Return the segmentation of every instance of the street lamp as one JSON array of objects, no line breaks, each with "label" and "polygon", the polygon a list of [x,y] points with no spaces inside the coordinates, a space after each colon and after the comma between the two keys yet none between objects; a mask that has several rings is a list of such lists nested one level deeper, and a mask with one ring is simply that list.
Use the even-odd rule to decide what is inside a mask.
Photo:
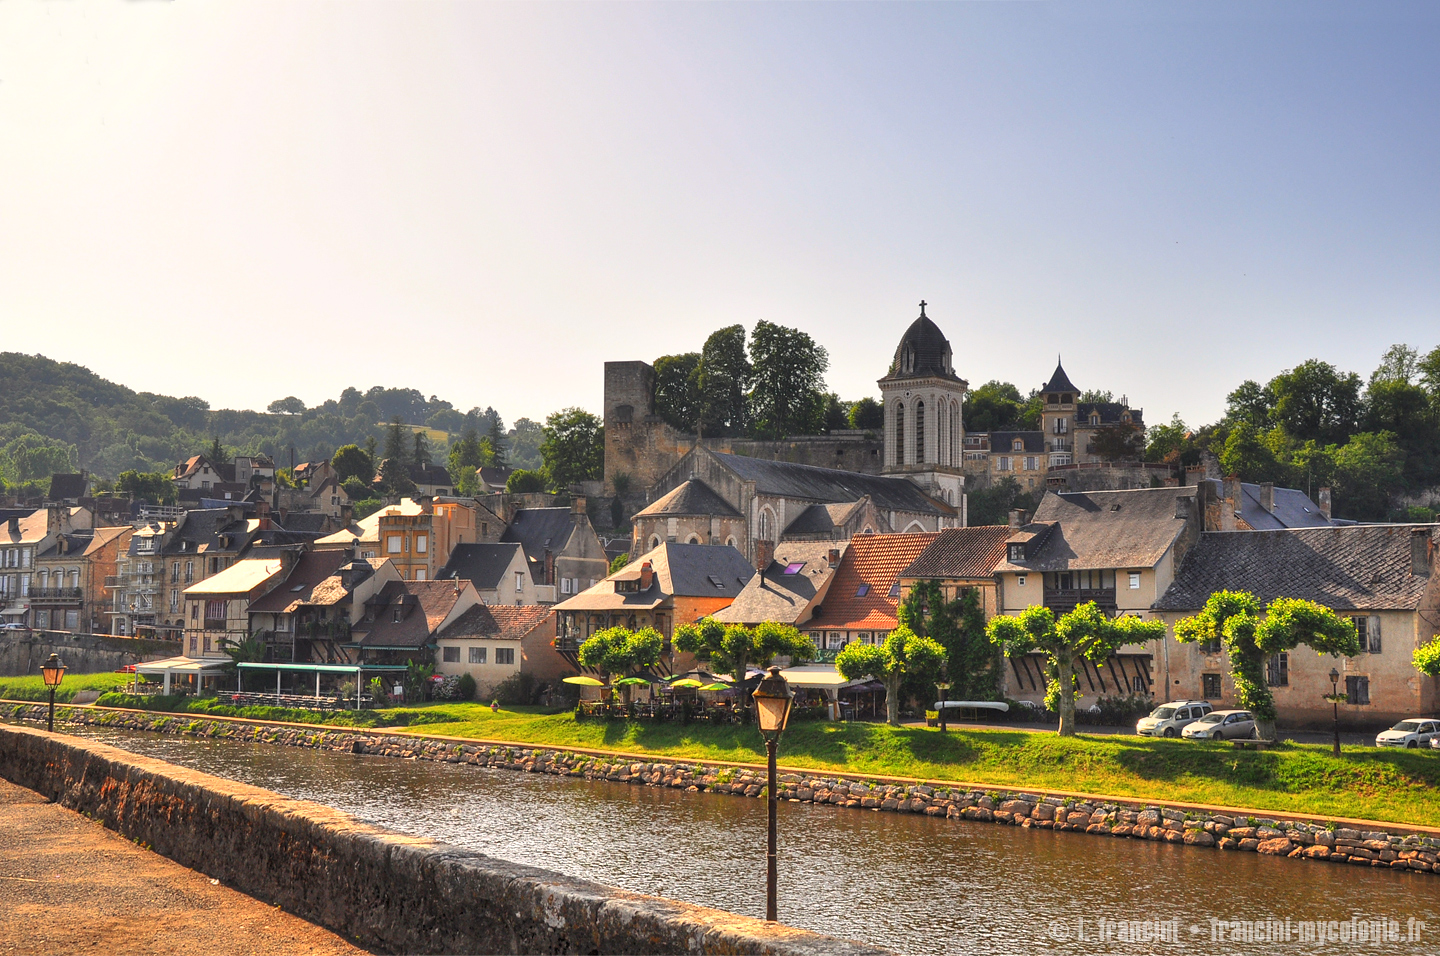
[{"label": "street lamp", "polygon": [[941,681],[936,684],[940,697],[938,710],[938,714],[941,732],[945,733],[947,732],[945,708],[944,705],[948,698],[947,693],[952,686],[950,682],[946,681]]},{"label": "street lamp", "polygon": [[1338,720],[1338,708],[1339,696],[1337,690],[1340,673],[1333,667],[1328,676],[1332,683],[1332,692],[1331,696],[1334,724],[1334,735],[1333,754],[1338,757],[1341,753]]},{"label": "street lamp", "polygon": [[54,652],[42,666],[42,675],[44,683],[49,689],[49,699],[48,730],[53,733],[55,692],[62,679],[66,668]]},{"label": "street lamp", "polygon": [[781,676],[779,667],[772,665],[767,676],[760,681],[752,696],[756,707],[756,716],[760,732],[766,744],[768,759],[768,832],[766,921],[777,921],[777,774],[776,757],[778,741],[786,726],[793,696],[787,681]]}]

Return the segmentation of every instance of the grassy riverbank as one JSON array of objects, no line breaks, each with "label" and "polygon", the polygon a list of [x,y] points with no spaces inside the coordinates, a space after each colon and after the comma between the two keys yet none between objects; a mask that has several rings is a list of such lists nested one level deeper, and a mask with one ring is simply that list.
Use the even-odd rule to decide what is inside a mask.
[{"label": "grassy riverbank", "polygon": [[[1336,759],[1325,745],[1286,744],[1270,751],[1237,751],[1227,744],[1107,735],[1081,735],[1071,738],[999,728],[953,730],[947,734],[920,727],[894,728],[881,724],[802,721],[792,724],[781,743],[781,763],[790,767],[861,774],[948,780],[1024,790],[1042,789],[1250,808],[1305,815],[1347,817],[1440,827],[1440,753],[1356,748]],[[545,713],[536,708],[504,708],[497,714],[481,703],[446,703],[372,711],[319,713],[263,707],[233,708],[209,698],[138,698],[111,693],[99,703],[182,712],[393,729],[399,733],[483,739],[559,748],[601,749],[698,760],[758,763],[764,760],[763,746],[754,727],[577,721],[571,713]]]},{"label": "grassy riverbank", "polygon": [[[56,692],[56,702],[70,702],[79,691],[94,690],[104,693],[120,689],[132,683],[134,679],[133,675],[118,673],[95,673],[75,675],[66,674]],[[0,678],[0,698],[18,700],[49,701],[49,689],[44,685],[42,676],[36,675]]]}]

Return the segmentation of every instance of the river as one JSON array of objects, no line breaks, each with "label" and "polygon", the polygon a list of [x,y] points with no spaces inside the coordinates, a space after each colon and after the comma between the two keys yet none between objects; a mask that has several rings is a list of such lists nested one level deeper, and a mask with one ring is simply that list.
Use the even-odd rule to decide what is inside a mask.
[{"label": "river", "polygon": [[[1301,921],[1391,920],[1400,939],[1359,951],[1433,953],[1440,938],[1440,878],[1121,839],[783,802],[780,806],[780,919],[793,925],[917,954],[1124,953],[1330,953],[1357,948],[1352,944],[1300,941]],[[755,916],[763,916],[765,802],[757,800],[456,765],[85,727],[76,733],[122,748],[344,810],[367,822],[612,885]],[[1291,941],[1230,943],[1234,931],[1211,920],[1278,921],[1257,928],[1280,933],[1289,918]],[[1178,937],[1177,942],[1132,942],[1148,930]],[[1408,921],[1430,919],[1424,930]]]}]

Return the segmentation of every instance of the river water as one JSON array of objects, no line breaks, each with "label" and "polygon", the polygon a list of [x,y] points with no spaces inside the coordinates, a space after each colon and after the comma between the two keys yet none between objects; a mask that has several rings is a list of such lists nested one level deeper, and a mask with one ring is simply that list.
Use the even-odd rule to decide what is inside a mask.
[{"label": "river water", "polygon": [[[1440,877],[1180,847],[1172,845],[804,804],[780,803],[780,920],[793,925],[916,954],[1131,953],[1432,953],[1440,951]],[[78,734],[135,752],[344,810],[370,823],[616,886],[754,916],[763,916],[765,801],[475,767],[84,727]],[[1301,939],[1306,921],[1337,921],[1328,934],[1348,937],[1377,928],[1343,923],[1354,918],[1391,921],[1379,927],[1399,937],[1377,944]],[[1289,919],[1290,941],[1255,942],[1253,933],[1284,934]],[[1211,921],[1262,921],[1228,928]]]}]

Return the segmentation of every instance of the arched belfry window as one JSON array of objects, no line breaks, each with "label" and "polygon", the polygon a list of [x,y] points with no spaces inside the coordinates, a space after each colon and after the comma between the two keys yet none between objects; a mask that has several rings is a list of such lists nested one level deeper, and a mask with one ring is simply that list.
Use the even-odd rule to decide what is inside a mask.
[{"label": "arched belfry window", "polygon": [[905,449],[905,404],[897,402],[895,406],[894,436],[895,450],[894,460],[897,465],[904,464],[906,460]]},{"label": "arched belfry window", "polygon": [[960,446],[961,442],[960,433],[961,408],[959,402],[952,400],[951,405],[951,412],[949,425],[950,429],[950,463],[953,467],[961,464],[962,456]]},{"label": "arched belfry window", "polygon": [[922,464],[926,459],[925,416],[925,404],[921,401],[916,403],[915,412],[916,433],[915,452],[915,461]]}]

